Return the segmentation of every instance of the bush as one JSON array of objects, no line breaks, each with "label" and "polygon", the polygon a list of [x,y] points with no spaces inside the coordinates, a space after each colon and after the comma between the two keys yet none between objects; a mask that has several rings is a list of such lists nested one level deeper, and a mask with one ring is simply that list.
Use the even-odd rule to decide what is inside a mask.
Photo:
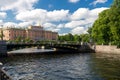
[{"label": "bush", "polygon": [[117,48],[120,48],[120,42],[117,43]]}]

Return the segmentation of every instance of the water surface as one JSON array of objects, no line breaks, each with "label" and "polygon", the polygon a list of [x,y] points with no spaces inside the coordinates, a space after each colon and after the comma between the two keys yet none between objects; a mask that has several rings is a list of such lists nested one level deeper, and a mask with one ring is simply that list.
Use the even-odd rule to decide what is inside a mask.
[{"label": "water surface", "polygon": [[61,53],[59,54],[55,53],[51,53],[51,54],[30,55],[15,56],[11,56],[3,60],[4,64],[4,68],[10,76],[11,75],[14,79],[15,80],[120,80],[120,60],[119,61],[120,57],[118,54],[117,57],[118,58],[111,56],[107,56],[102,54],[82,53],[65,54]]}]

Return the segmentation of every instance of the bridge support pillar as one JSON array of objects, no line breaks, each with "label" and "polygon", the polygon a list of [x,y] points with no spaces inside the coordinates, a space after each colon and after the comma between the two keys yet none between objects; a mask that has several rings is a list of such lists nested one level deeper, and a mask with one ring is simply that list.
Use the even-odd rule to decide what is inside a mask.
[{"label": "bridge support pillar", "polygon": [[0,41],[0,57],[8,56],[7,55],[7,48],[6,41]]}]

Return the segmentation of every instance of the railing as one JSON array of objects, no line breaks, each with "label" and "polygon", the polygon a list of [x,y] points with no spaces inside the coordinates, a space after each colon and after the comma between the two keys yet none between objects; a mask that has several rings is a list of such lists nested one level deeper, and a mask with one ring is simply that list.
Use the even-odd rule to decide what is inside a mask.
[{"label": "railing", "polygon": [[18,42],[20,43],[12,42],[13,43],[7,42],[7,44],[81,44],[81,42],[69,41],[38,41],[36,42],[28,43],[24,43]]},{"label": "railing", "polygon": [[51,47],[52,46],[57,46],[55,45],[60,46],[62,45],[63,46],[73,46],[71,47],[75,46],[80,45],[82,44],[78,42],[69,42],[71,41],[67,42],[66,41],[62,42],[56,41],[57,42],[53,41],[55,42],[49,41],[40,41],[36,43],[7,43],[7,51],[10,51],[18,49],[26,48],[30,47],[43,46]]},{"label": "railing", "polygon": [[4,71],[6,70],[2,69],[2,63],[0,61],[0,80],[14,80]]}]

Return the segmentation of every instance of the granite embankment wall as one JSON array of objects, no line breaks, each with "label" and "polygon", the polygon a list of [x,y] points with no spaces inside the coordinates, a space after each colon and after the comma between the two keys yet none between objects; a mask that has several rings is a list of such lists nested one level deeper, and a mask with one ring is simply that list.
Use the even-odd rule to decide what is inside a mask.
[{"label": "granite embankment wall", "polygon": [[7,54],[7,50],[6,41],[0,41],[0,57],[6,56]]},{"label": "granite embankment wall", "polygon": [[96,53],[109,53],[120,54],[120,48],[117,48],[117,46],[107,45],[96,45],[95,50]]}]

